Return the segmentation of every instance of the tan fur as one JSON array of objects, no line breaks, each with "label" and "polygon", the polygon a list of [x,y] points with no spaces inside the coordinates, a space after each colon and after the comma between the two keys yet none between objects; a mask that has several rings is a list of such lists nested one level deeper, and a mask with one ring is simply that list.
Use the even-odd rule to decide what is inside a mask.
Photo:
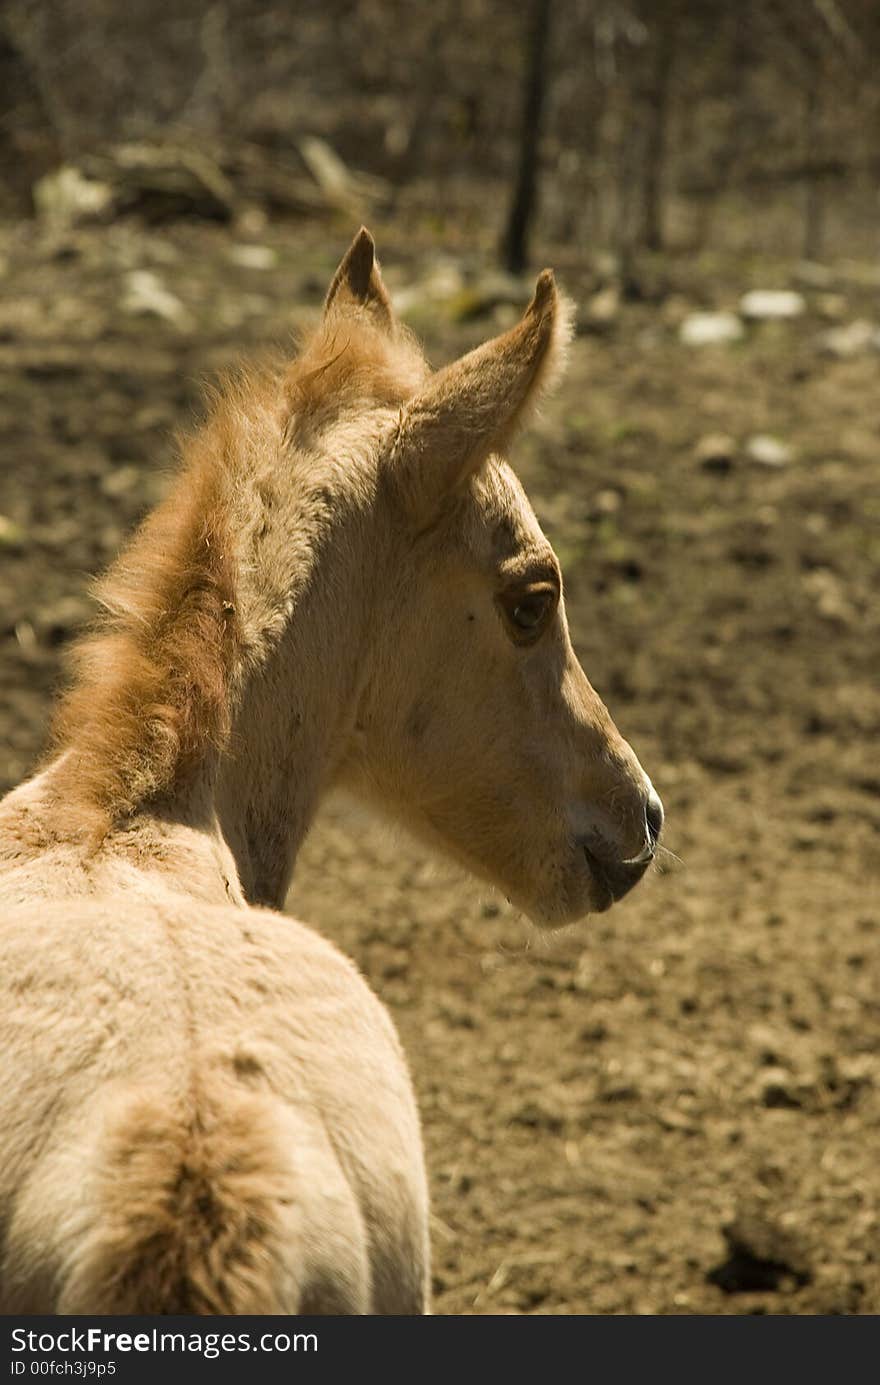
[{"label": "tan fur", "polygon": [[[78,655],[76,680],[58,715],[56,751],[43,771],[0,803],[0,1312],[151,1313],[423,1312],[428,1304],[427,1198],[416,1102],[390,1017],[339,951],[280,913],[299,846],[327,789],[346,782],[499,886],[535,919],[553,925],[605,907],[640,876],[652,852],[645,819],[650,784],[584,675],[569,643],[558,564],[514,475],[499,453],[561,363],[568,315],[547,272],[519,326],[434,375],[392,312],[367,232],[361,231],[333,278],[322,321],[294,362],[227,380],[199,434],[184,444],[181,476],[99,588],[106,614]],[[534,641],[510,620],[535,584],[550,598]]]},{"label": "tan fur", "polygon": [[401,417],[391,463],[415,516],[429,520],[492,453],[503,452],[536,405],[543,390],[552,384],[562,370],[570,333],[571,313],[568,304],[559,300],[551,274],[546,270],[538,279],[534,298],[522,321],[502,337],[483,345],[438,373]]},{"label": "tan fur", "polygon": [[148,518],[122,560],[107,574],[97,593],[107,611],[102,629],[78,647],[77,681],[59,708],[54,730],[59,746],[71,751],[56,782],[59,799],[67,810],[79,806],[103,837],[113,822],[145,800],[178,786],[209,746],[224,747],[229,733],[236,636],[234,571],[230,536],[221,509],[218,479],[203,440],[162,506]]},{"label": "tan fur", "polygon": [[[153,880],[119,874],[112,894],[112,864],[95,892],[43,904],[37,913],[6,903],[0,935],[0,963],[6,991],[0,1025],[4,1057],[0,1174],[1,1227],[0,1312],[170,1313],[421,1312],[427,1293],[426,1199],[417,1119],[402,1054],[387,1015],[352,968],[331,946],[301,925],[271,912],[200,903]],[[49,857],[42,865],[58,879],[60,862]]]},{"label": "tan fur", "polygon": [[404,333],[393,344],[366,316],[339,323],[325,319],[288,370],[257,375],[241,373],[215,398],[212,416],[199,434],[183,443],[184,463],[169,493],[95,589],[105,613],[101,624],[74,652],[75,682],[55,714],[54,739],[59,750],[71,750],[56,786],[67,818],[102,838],[113,823],[145,801],[179,787],[207,751],[226,747],[244,653],[236,603],[237,541],[229,516],[229,497],[239,483],[247,483],[254,449],[265,447],[273,464],[293,435],[325,430],[339,413],[366,397],[391,405],[398,404],[422,379],[426,367],[416,347]]},{"label": "tan fur", "polygon": [[89,1313],[111,1305],[119,1313],[151,1312],[171,1303],[181,1313],[210,1314],[283,1312],[284,1259],[276,1210],[296,1196],[280,1139],[270,1126],[263,1100],[232,1090],[214,1103],[200,1102],[196,1116],[168,1114],[163,1094],[139,1093],[109,1120],[96,1157],[92,1224],[73,1254],[59,1306],[64,1313]]}]

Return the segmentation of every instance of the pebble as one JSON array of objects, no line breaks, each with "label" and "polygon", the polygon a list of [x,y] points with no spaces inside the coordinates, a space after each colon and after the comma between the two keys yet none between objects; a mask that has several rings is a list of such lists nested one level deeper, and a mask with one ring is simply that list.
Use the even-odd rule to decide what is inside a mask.
[{"label": "pebble", "polygon": [[705,470],[723,472],[728,471],[735,460],[738,450],[736,441],[728,435],[720,433],[704,435],[697,443],[694,450],[695,462]]},{"label": "pebble", "polygon": [[845,625],[855,624],[858,619],[858,613],[847,595],[845,587],[836,573],[827,568],[818,568],[804,575],[802,580],[804,588],[813,601],[819,614],[828,620]]},{"label": "pebble", "polygon": [[603,489],[598,492],[594,498],[594,507],[597,512],[606,515],[614,514],[621,508],[622,498],[619,492],[611,489]]},{"label": "pebble", "polygon": [[800,1287],[810,1282],[812,1275],[810,1250],[801,1236],[759,1201],[743,1203],[722,1230],[728,1253],[727,1261],[709,1273],[708,1279],[727,1293],[765,1291],[777,1291],[787,1286]]},{"label": "pebble", "polygon": [[616,284],[610,284],[595,293],[588,302],[583,317],[583,321],[579,323],[583,330],[603,331],[610,327],[618,318],[620,310],[620,290]]},{"label": "pebble", "polygon": [[778,1066],[766,1067],[759,1079],[758,1092],[761,1105],[771,1109],[797,1110],[803,1107],[803,1096],[791,1075],[786,1069]]},{"label": "pebble", "polygon": [[191,316],[180,299],[168,289],[157,274],[148,270],[131,270],[125,276],[125,292],[122,302],[123,309],[133,315],[156,316],[183,331],[192,325]]},{"label": "pebble", "polygon": [[820,348],[824,353],[840,359],[850,359],[873,350],[880,350],[880,328],[874,323],[866,319],[856,319],[851,323],[828,330],[820,337]]},{"label": "pebble", "polygon": [[780,468],[791,462],[793,455],[792,450],[788,445],[772,435],[758,434],[748,439],[745,448],[746,454],[750,460],[763,466],[773,468]]},{"label": "pebble", "polygon": [[800,293],[792,290],[753,290],[744,294],[740,301],[740,312],[745,318],[758,321],[791,319],[802,315],[806,309],[806,301]]},{"label": "pebble", "polygon": [[24,546],[25,536],[24,531],[17,523],[7,516],[0,514],[0,549],[16,549]]},{"label": "pebble", "polygon": [[698,347],[721,344],[729,344],[740,340],[744,335],[744,327],[739,317],[735,314],[728,312],[700,313],[692,314],[685,318],[679,329],[679,337],[683,344]]},{"label": "pebble", "polygon": [[260,271],[271,270],[277,263],[277,255],[274,249],[265,245],[255,244],[236,244],[229,247],[228,256],[231,262],[243,268]]},{"label": "pebble", "polygon": [[34,205],[39,216],[50,226],[57,229],[66,228],[91,219],[99,218],[109,210],[113,201],[113,192],[107,184],[84,177],[77,167],[70,165],[66,165],[47,174],[35,183],[32,190]]},{"label": "pebble", "polygon": [[836,293],[822,293],[817,296],[815,301],[817,310],[821,316],[830,321],[839,321],[847,314],[847,301],[844,295]]},{"label": "pebble", "polygon": [[125,464],[115,467],[106,473],[101,479],[100,486],[102,493],[111,498],[117,498],[128,493],[137,487],[141,480],[141,469],[133,464]]}]

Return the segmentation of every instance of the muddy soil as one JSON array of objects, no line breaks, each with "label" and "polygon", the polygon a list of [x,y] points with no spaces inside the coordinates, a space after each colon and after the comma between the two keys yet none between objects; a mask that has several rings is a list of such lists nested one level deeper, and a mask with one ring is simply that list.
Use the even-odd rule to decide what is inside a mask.
[{"label": "muddy soil", "polygon": [[[432,1187],[437,1313],[880,1313],[880,903],[877,892],[880,816],[877,565],[880,554],[878,355],[829,358],[817,346],[829,318],[878,317],[878,293],[845,268],[797,321],[755,326],[736,347],[695,349],[679,344],[676,325],[689,307],[732,307],[747,287],[786,287],[789,266],[677,263],[573,346],[570,375],[514,458],[564,565],[572,631],[585,668],[664,797],[670,856],[612,913],[541,938],[498,897],[350,801],[330,802],[302,855],[288,907],[350,952],[394,1014],[410,1058],[422,1109]],[[263,254],[240,253],[248,233],[192,226],[149,232],[124,224],[47,239],[26,225],[0,231],[0,789],[12,786],[37,763],[66,646],[90,612],[86,585],[163,487],[175,430],[198,413],[201,379],[238,356],[280,340],[314,312],[350,228],[258,228]],[[508,319],[424,307],[411,309],[437,363],[464,349]],[[393,225],[377,228],[392,288],[419,284],[438,249]],[[745,440],[767,432],[789,445],[790,461],[776,468],[747,459]],[[146,312],[130,273],[152,273],[180,306]],[[580,299],[597,287],[587,263],[559,252],[562,281]],[[695,451],[706,434],[729,435],[728,457]]]}]

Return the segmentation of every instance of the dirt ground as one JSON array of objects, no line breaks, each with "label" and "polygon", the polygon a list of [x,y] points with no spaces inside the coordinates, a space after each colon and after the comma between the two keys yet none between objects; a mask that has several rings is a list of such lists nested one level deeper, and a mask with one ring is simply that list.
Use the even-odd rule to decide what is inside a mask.
[{"label": "dirt ground", "polygon": [[[690,308],[734,306],[746,288],[790,286],[791,266],[677,262],[647,267],[640,300],[625,303],[605,327],[578,335],[566,384],[513,456],[564,567],[571,624],[580,659],[665,799],[670,856],[611,914],[541,938],[500,899],[349,801],[330,803],[303,851],[288,908],[338,940],[391,1008],[409,1054],[424,1118],[433,1211],[436,1313],[880,1313],[880,1005],[878,588],[880,493],[877,353],[832,359],[816,344],[832,321],[880,315],[880,290],[852,265],[839,266],[799,320],[756,326],[734,347],[695,349],[679,344],[676,325]],[[86,583],[162,489],[173,429],[194,416],[201,379],[238,355],[279,340],[314,312],[351,227],[176,228],[156,232],[120,224],[50,239],[26,225],[0,228],[0,788],[29,773],[39,754],[66,644],[90,612]],[[475,317],[415,306],[412,315],[438,363],[497,329],[512,309]],[[376,228],[391,288],[410,289],[435,263],[438,246],[382,225]],[[555,257],[564,284],[582,303],[596,288],[595,272],[569,251]],[[772,468],[747,459],[745,440],[768,432],[791,446],[788,464]],[[153,273],[178,304],[142,312],[133,274]],[[698,441],[718,432],[734,440],[733,456],[696,456]],[[478,244],[443,245],[480,265]],[[256,241],[266,255],[235,248]]]}]

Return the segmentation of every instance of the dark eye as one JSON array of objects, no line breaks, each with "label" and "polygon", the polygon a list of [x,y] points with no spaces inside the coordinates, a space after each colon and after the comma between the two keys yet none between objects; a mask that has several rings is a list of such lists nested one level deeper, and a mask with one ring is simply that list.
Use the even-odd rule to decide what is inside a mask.
[{"label": "dark eye", "polygon": [[512,608],[510,615],[512,622],[519,628],[525,631],[532,631],[542,623],[546,615],[550,602],[549,593],[529,595]]},{"label": "dark eye", "polygon": [[498,599],[507,621],[511,636],[519,643],[528,643],[536,641],[543,631],[555,609],[558,598],[557,589],[550,583],[542,584],[501,593]]}]

